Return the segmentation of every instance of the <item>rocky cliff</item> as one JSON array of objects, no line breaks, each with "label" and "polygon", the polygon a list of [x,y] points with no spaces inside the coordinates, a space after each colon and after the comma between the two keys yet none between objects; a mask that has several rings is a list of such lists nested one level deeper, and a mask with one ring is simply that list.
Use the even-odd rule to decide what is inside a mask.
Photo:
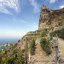
[{"label": "rocky cliff", "polygon": [[[42,64],[49,63],[47,64],[52,64],[53,61],[53,63],[56,61],[54,61],[56,53],[55,52],[52,48],[52,47],[51,45],[52,55],[51,53],[48,57],[42,49],[40,43],[40,39],[43,38],[47,38],[45,39],[50,40],[51,43],[50,37],[51,39],[50,34],[51,32],[62,29],[64,26],[64,7],[63,9],[55,10],[51,10],[44,5],[43,4],[42,10],[41,8],[39,23],[38,30],[32,32],[28,32],[25,36],[24,35],[20,41],[19,43],[18,41],[17,48],[18,48],[22,50],[24,49],[26,51],[27,49],[27,52],[26,52],[28,56],[28,62],[32,63],[30,64],[35,64],[33,63],[34,61],[35,63],[36,64],[37,64],[39,63],[37,62],[41,62],[38,64]],[[35,42],[35,54],[33,55],[30,54],[30,50],[29,52],[31,42],[34,38]],[[57,37],[58,38],[57,41],[59,41],[60,46],[60,50],[63,51],[61,53],[63,57],[64,55],[64,51],[63,53],[64,50],[63,45],[64,47],[64,42],[63,44],[64,40],[61,40],[61,39]],[[54,46],[55,41],[53,44]]]},{"label": "rocky cliff", "polygon": [[43,6],[40,14],[39,25],[39,30],[44,30],[45,29],[52,28],[50,29],[64,25],[64,7],[63,9],[55,10],[50,10],[47,8],[45,7],[47,6]]}]

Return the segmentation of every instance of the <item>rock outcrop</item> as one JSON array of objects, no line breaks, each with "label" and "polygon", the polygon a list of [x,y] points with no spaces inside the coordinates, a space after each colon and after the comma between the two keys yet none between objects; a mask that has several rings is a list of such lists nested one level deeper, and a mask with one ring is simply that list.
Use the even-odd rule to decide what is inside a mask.
[{"label": "rock outcrop", "polygon": [[39,22],[39,30],[44,30],[45,29],[52,28],[50,29],[64,25],[64,8],[59,10],[50,10],[47,8],[45,7],[47,6],[43,6],[41,12]]}]

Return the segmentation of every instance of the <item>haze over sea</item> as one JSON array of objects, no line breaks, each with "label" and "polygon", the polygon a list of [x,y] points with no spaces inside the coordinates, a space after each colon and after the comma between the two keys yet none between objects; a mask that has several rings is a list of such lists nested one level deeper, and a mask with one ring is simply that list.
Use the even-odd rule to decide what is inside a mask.
[{"label": "haze over sea", "polygon": [[17,38],[0,38],[0,45],[2,45],[6,43],[17,43],[19,39]]}]

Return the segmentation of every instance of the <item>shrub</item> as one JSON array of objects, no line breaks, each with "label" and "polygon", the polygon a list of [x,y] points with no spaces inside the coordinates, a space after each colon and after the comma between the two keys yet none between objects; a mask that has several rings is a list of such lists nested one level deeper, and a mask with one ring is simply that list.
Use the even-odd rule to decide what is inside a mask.
[{"label": "shrub", "polygon": [[25,57],[22,51],[20,50],[16,50],[15,54],[10,57],[7,59],[7,63],[5,64],[25,64]]},{"label": "shrub", "polygon": [[64,39],[64,27],[63,29],[54,31],[55,32],[50,33],[51,36],[56,36],[56,35],[61,38]]},{"label": "shrub", "polygon": [[46,32],[42,32],[41,35],[41,37],[45,37],[46,36]]},{"label": "shrub", "polygon": [[[22,50],[22,51],[19,49],[14,48],[14,44],[12,43],[8,44],[7,42],[6,44],[2,46],[0,44],[0,64],[25,64],[25,55],[24,54],[25,50]],[[8,47],[9,45],[12,49],[7,50],[6,48]],[[10,51],[10,52],[9,53],[9,51]],[[7,53],[8,53],[8,54],[7,55]],[[9,54],[10,53],[12,54]]]},{"label": "shrub", "polygon": [[51,52],[50,43],[44,38],[42,38],[40,42],[42,48],[46,53],[46,55],[50,55],[52,51]]},{"label": "shrub", "polygon": [[47,36],[47,35],[49,31],[46,29],[42,32],[41,33],[41,37],[43,37]]}]

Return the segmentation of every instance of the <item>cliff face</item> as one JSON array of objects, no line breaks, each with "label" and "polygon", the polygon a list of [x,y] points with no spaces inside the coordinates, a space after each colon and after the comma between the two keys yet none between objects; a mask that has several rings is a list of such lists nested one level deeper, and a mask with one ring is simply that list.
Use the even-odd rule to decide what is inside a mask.
[{"label": "cliff face", "polygon": [[[35,64],[37,64],[39,63],[37,62],[41,62],[38,64],[43,64],[45,64],[47,61],[48,64],[52,64],[51,60],[52,61],[53,61],[55,57],[54,56],[55,52],[54,50],[50,56],[46,56],[45,52],[43,51],[40,45],[40,41],[41,35],[44,31],[45,34],[46,30],[48,32],[45,38],[48,39],[49,39],[49,33],[62,28],[64,25],[64,9],[56,10],[51,10],[47,8],[45,7],[47,6],[43,6],[41,10],[39,22],[38,30],[31,32],[29,32],[24,36],[23,37],[17,45],[17,49],[18,48],[22,50],[24,49],[27,50],[29,60],[28,58],[29,63],[30,62],[36,61]],[[34,38],[36,46],[34,47],[36,47],[35,51],[35,55],[31,55],[29,51],[29,47],[30,47],[31,40],[33,40]],[[57,41],[61,41],[58,43],[63,43],[59,45],[61,46],[59,47],[64,46],[64,43],[61,42],[64,42],[64,40],[58,39],[60,40]],[[63,53],[61,52],[62,54],[62,56],[64,56],[64,52]],[[64,51],[64,49],[62,48],[63,49],[60,48],[62,52],[62,50]],[[27,47],[26,48],[26,46],[27,46]],[[50,61],[49,62],[49,60],[50,60]],[[32,64],[33,64],[33,63],[32,62]]]},{"label": "cliff face", "polygon": [[40,14],[39,25],[39,30],[44,30],[45,29],[58,27],[64,25],[64,8],[59,10],[50,10],[45,7],[47,6],[43,6]]}]

